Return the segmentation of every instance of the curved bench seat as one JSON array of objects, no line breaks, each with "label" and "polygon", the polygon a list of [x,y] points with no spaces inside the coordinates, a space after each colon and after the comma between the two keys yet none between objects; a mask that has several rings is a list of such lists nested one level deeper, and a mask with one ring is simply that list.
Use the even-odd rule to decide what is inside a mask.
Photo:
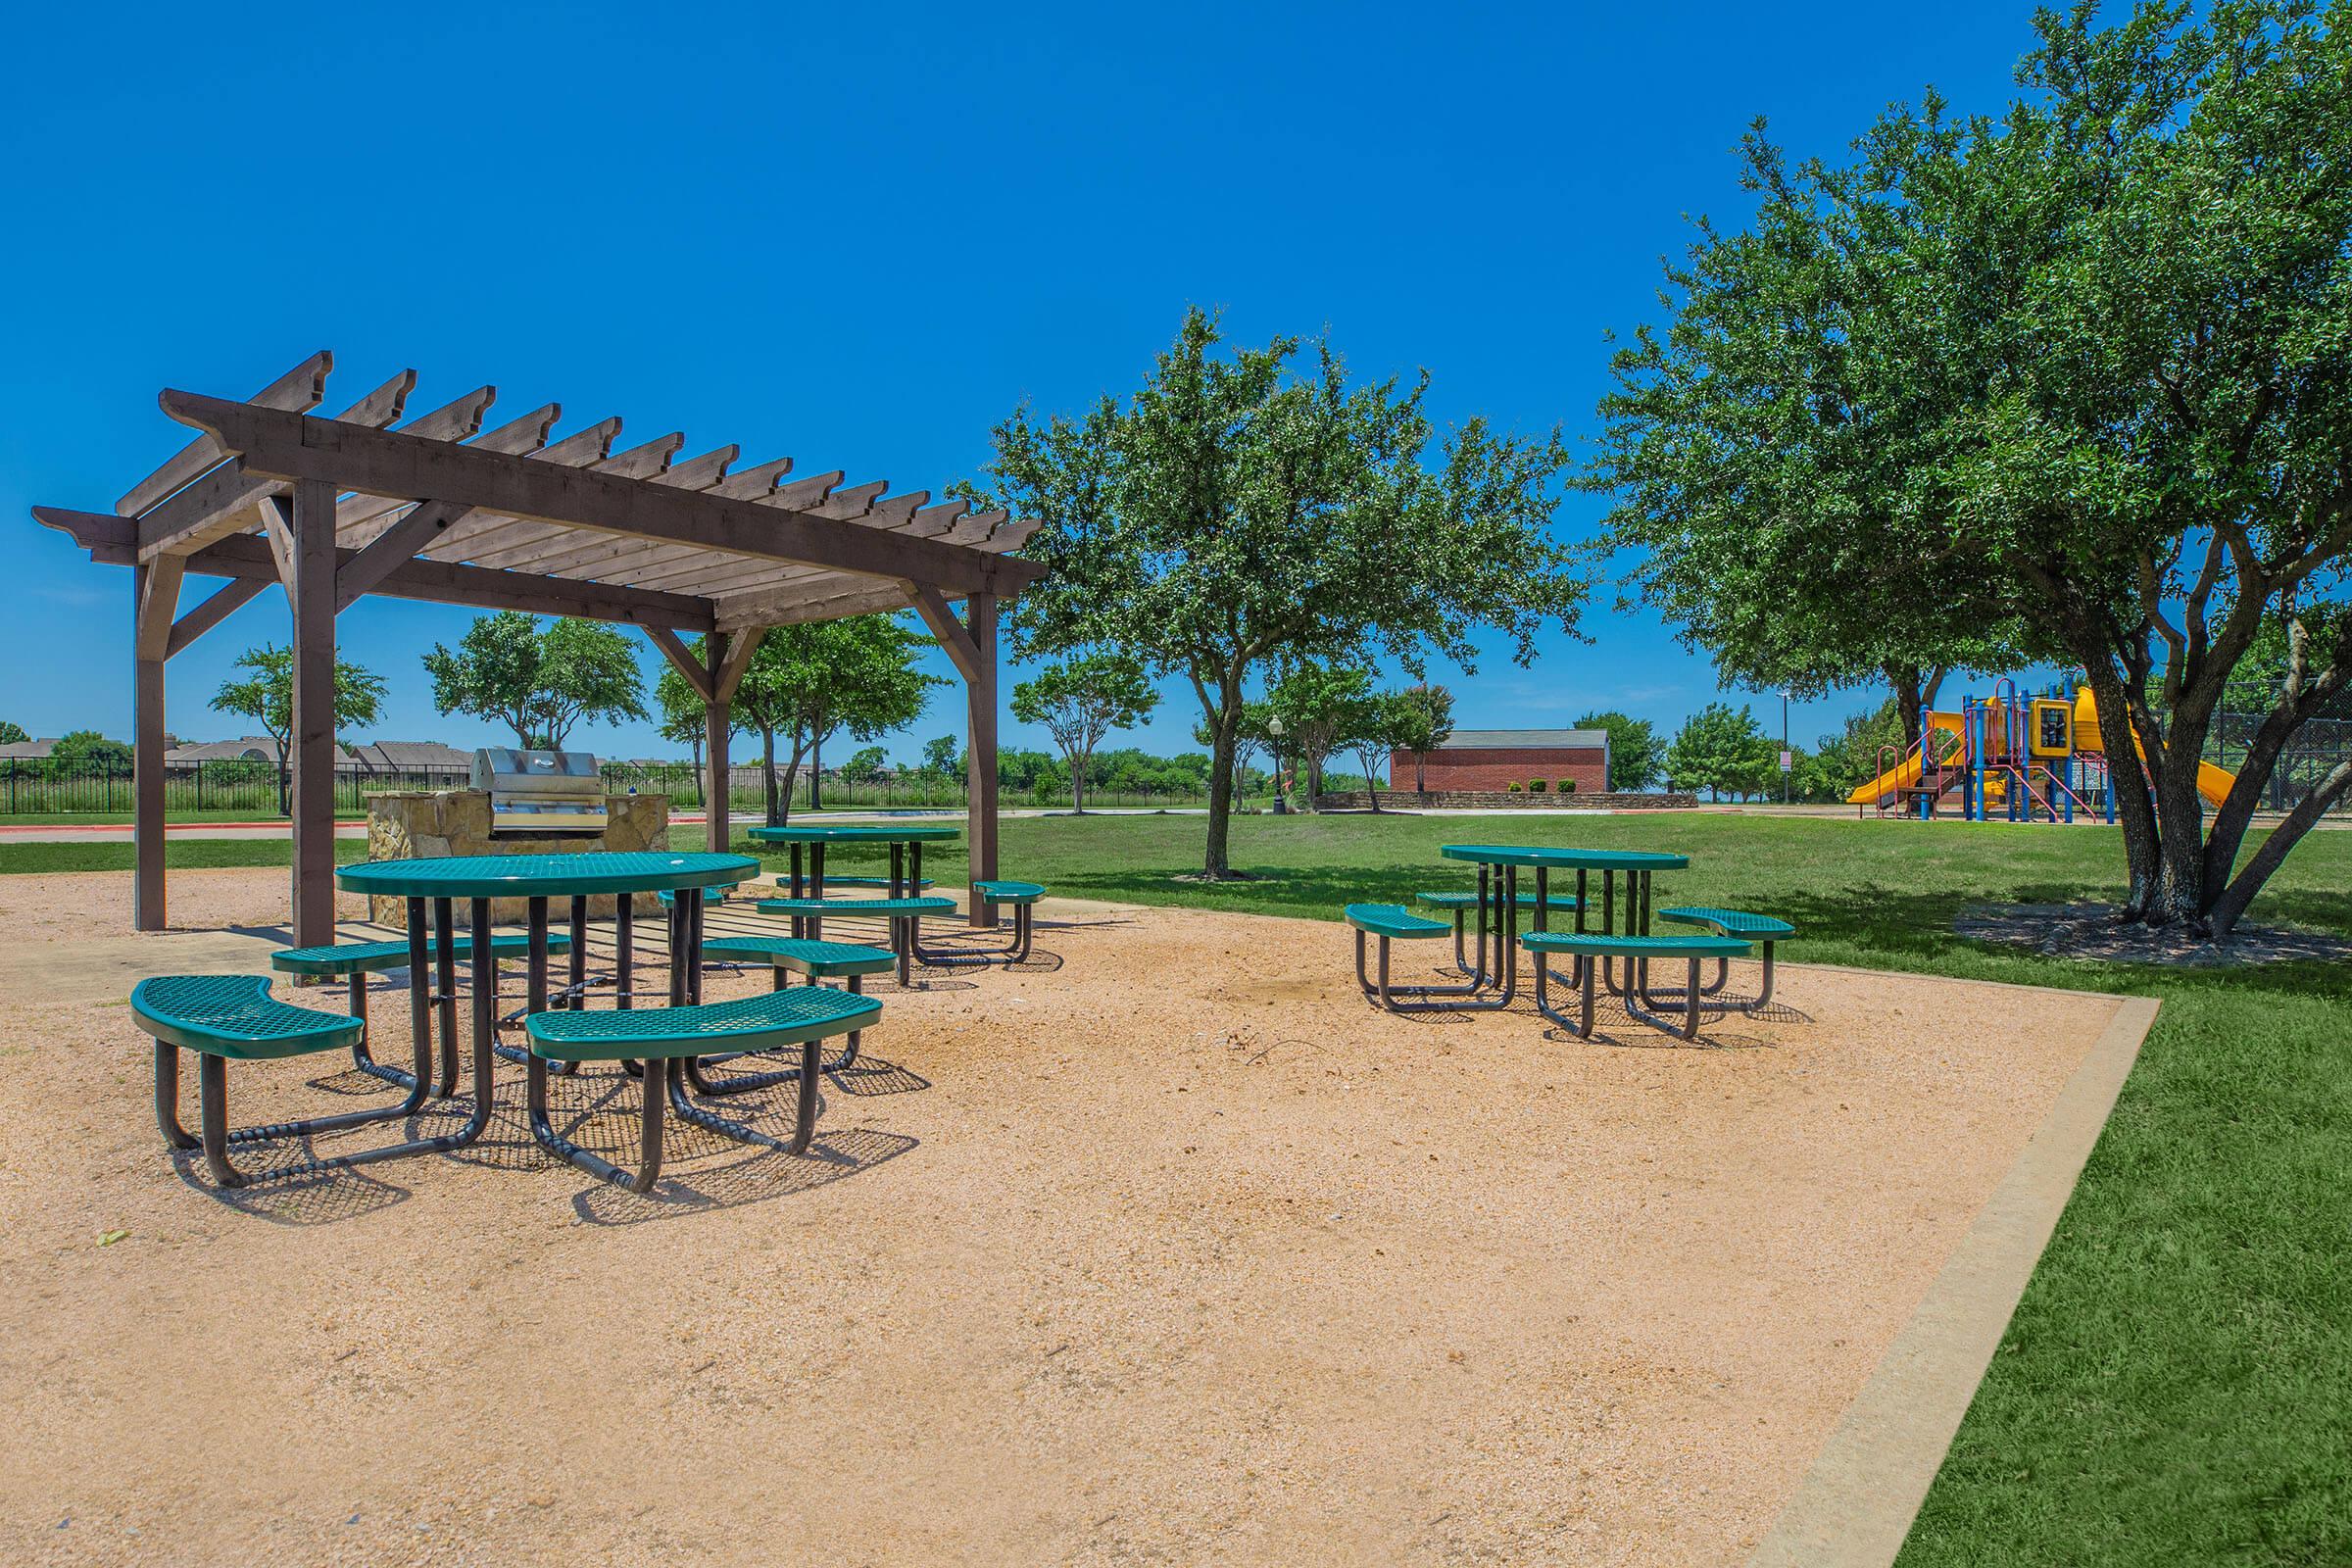
[{"label": "curved bench seat", "polygon": [[[410,955],[406,939],[371,942],[335,944],[278,950],[270,956],[272,968],[300,975],[335,977],[406,967]],[[491,939],[492,957],[525,956],[528,951],[528,939],[525,933],[495,933]],[[572,944],[568,933],[550,930],[547,950],[552,954],[567,954]],[[472,949],[470,934],[457,933],[453,938],[455,958],[462,960],[470,959]]]},{"label": "curved bench seat", "polygon": [[[1546,931],[1523,933],[1519,944],[1536,958],[1535,1002],[1540,1013],[1582,1039],[1592,1034],[1596,984],[1605,984],[1635,1018],[1689,1040],[1697,1036],[1703,992],[1699,980],[1700,963],[1712,959],[1726,966],[1730,957],[1746,956],[1750,946],[1744,939],[1718,935],[1575,933]],[[1646,969],[1653,958],[1688,962],[1688,986],[1674,994],[1683,1004],[1683,1019],[1672,1024],[1642,1004],[1651,1002]],[[1550,954],[1565,954],[1577,960],[1568,981],[1580,994],[1579,1015],[1574,1020],[1549,1005]],[[1617,964],[1624,963],[1625,979],[1621,986],[1615,978]]]},{"label": "curved bench seat", "polygon": [[[160,1130],[174,1151],[201,1150],[216,1181],[223,1188],[242,1188],[248,1181],[227,1159],[231,1146],[301,1138],[414,1115],[423,1102],[430,1080],[428,1035],[416,1042],[416,1067],[405,1099],[396,1104],[294,1121],[231,1129],[225,1107],[225,1061],[277,1059],[336,1050],[364,1051],[365,1019],[297,1005],[273,998],[270,978],[252,975],[153,976],[134,987],[129,1003],[132,1019],[155,1040],[155,1107]],[[299,1163],[281,1174],[290,1175],[361,1165],[388,1158],[457,1147],[462,1140],[452,1134]],[[190,1137],[178,1119],[179,1053],[183,1048],[198,1054],[201,1137]]]},{"label": "curved bench seat", "polygon": [[1452,929],[1450,923],[1416,915],[1397,904],[1351,904],[1345,906],[1344,919],[1356,930],[1385,939],[1428,939],[1448,936]]},{"label": "curved bench seat", "polygon": [[[657,1181],[662,1156],[664,1102],[684,1119],[731,1138],[801,1153],[809,1146],[816,1116],[821,1041],[862,1029],[880,1015],[880,1001],[849,992],[813,986],[776,991],[735,1001],[645,1009],[533,1012],[524,1023],[529,1046],[526,1088],[527,1116],[535,1139],[575,1166],[599,1178],[643,1194]],[[549,1061],[642,1060],[644,1075],[640,1162],[633,1173],[582,1148],[554,1130],[548,1104]],[[688,1068],[704,1054],[752,1053],[793,1045],[803,1051],[799,1069],[764,1076],[763,1082],[797,1081],[799,1092],[794,1135],[785,1144],[696,1105],[687,1095]]]}]

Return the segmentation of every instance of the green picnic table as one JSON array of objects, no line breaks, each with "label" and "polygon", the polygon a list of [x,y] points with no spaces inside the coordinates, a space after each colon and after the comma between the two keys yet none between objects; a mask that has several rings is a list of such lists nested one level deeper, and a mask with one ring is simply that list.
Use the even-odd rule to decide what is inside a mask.
[{"label": "green picnic table", "polygon": [[[1591,873],[1601,873],[1600,934],[1617,933],[1617,877],[1624,876],[1626,892],[1623,935],[1648,935],[1650,915],[1650,879],[1653,871],[1687,868],[1688,856],[1663,852],[1478,844],[1442,845],[1441,856],[1479,867],[1477,956],[1470,978],[1474,991],[1497,986],[1506,1003],[1515,993],[1517,970],[1518,873],[1523,869],[1533,869],[1537,885],[1532,906],[1533,929],[1546,930],[1551,903],[1548,880],[1553,871],[1574,870],[1576,877],[1575,932],[1587,933],[1592,906],[1588,896]],[[1491,928],[1494,939],[1493,969],[1489,968],[1487,941]]]}]

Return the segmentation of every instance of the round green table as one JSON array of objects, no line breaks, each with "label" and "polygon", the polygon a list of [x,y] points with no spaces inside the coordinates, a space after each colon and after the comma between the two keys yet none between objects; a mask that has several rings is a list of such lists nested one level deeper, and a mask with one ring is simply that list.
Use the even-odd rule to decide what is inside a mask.
[{"label": "round green table", "polygon": [[[358,862],[338,868],[335,882],[346,891],[405,899],[410,955],[412,1026],[422,1041],[438,1007],[441,1041],[438,1098],[454,1094],[458,1071],[453,905],[461,899],[467,903],[472,970],[471,1054],[475,1104],[468,1122],[448,1147],[463,1147],[478,1139],[490,1120],[498,1008],[497,963],[491,940],[491,900],[517,897],[527,900],[528,956],[526,990],[528,1011],[548,1010],[549,899],[570,899],[569,1006],[583,1006],[586,989],[587,912],[590,896],[615,895],[616,1004],[632,1004],[633,918],[631,894],[667,891],[676,895],[669,911],[670,1004],[699,1002],[703,889],[739,883],[759,870],[758,861],[742,855],[652,852],[420,858]],[[428,949],[425,915],[430,904],[433,940]],[[434,978],[430,992],[420,981],[429,973]]]},{"label": "round green table", "polygon": [[[1651,875],[1654,871],[1688,868],[1689,857],[1674,853],[1476,844],[1442,845],[1440,854],[1447,858],[1479,865],[1478,957],[1470,978],[1477,987],[1499,986],[1506,1001],[1516,990],[1517,879],[1520,869],[1533,869],[1537,878],[1532,929],[1547,930],[1548,879],[1553,870],[1575,870],[1577,903],[1575,930],[1588,931],[1588,889],[1590,873],[1599,871],[1602,879],[1601,933],[1616,934],[1616,878],[1622,873],[1626,883],[1624,934],[1649,934]],[[1491,906],[1495,946],[1494,970],[1487,968],[1487,941]]]},{"label": "round green table", "polygon": [[948,824],[790,824],[748,829],[748,836],[756,842],[785,844],[790,850],[789,896],[823,898],[825,878],[825,853],[828,845],[888,846],[891,858],[890,898],[918,895],[922,885],[921,857],[923,844],[955,840],[961,830]]}]

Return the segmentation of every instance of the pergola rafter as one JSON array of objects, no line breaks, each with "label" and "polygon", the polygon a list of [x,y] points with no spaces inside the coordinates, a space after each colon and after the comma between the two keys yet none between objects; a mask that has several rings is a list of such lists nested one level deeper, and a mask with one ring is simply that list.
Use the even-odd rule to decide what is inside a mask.
[{"label": "pergola rafter", "polygon": [[[242,402],[167,389],[162,410],[198,434],[123,496],[112,514],[36,507],[35,519],[71,534],[97,562],[133,567],[138,927],[163,926],[163,675],[165,662],[274,582],[294,606],[295,706],[293,740],[296,940],[308,945],[331,939],[334,616],[367,593],[636,624],[706,701],[711,845],[728,842],[727,744],[731,700],[760,634],[770,626],[914,608],[941,640],[967,687],[971,730],[970,834],[974,879],[996,874],[996,651],[998,607],[1043,569],[1011,555],[1036,525],[827,470],[808,472],[785,457],[738,469],[741,448],[727,444],[682,460],[683,433],[619,448],[620,419],[611,417],[556,438],[562,409],[554,403],[484,430],[496,390],[486,385],[401,424],[417,377],[404,369],[331,418],[318,416],[333,359],[321,351]],[[180,593],[189,573],[227,580],[184,612]],[[708,638],[700,657],[685,639]]]}]

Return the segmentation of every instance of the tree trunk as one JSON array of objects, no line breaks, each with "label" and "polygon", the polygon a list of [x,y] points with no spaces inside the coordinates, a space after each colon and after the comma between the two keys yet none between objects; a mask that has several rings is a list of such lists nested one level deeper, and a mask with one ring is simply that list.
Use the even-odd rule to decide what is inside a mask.
[{"label": "tree trunk", "polygon": [[2135,733],[2125,698],[2123,684],[2104,649],[2077,648],[2098,710],[2101,743],[2114,791],[2127,859],[2127,890],[2120,915],[2127,922],[2144,919],[2154,899],[2160,876],[2160,843],[2156,808],[2146,770],[2140,763]]},{"label": "tree trunk", "polygon": [[762,763],[764,790],[765,819],[769,826],[783,825],[783,818],[780,808],[778,782],[775,760],[774,728],[772,724],[762,724],[760,728],[762,740]]},{"label": "tree trunk", "polygon": [[1074,752],[1066,754],[1070,765],[1073,806],[1073,814],[1085,814],[1084,801],[1086,759],[1083,755]]},{"label": "tree trunk", "polygon": [[1890,663],[1883,667],[1891,688],[1907,746],[1919,745],[1922,739],[1926,702],[1923,690],[1923,673],[1920,666]]},{"label": "tree trunk", "polygon": [[1426,793],[1425,772],[1425,753],[1415,750],[1414,757],[1415,788],[1416,794]]},{"label": "tree trunk", "polygon": [[2226,937],[2232,931],[2257,893],[2292,849],[2340,798],[2352,789],[2352,760],[2338,762],[2304,801],[2298,804],[2278,826],[2274,829],[2243,869],[2224,887],[2213,878],[2208,918],[2215,936]]},{"label": "tree trunk", "polygon": [[1220,674],[1218,686],[1218,710],[1207,715],[1213,731],[1207,824],[1202,874],[1205,879],[1230,880],[1229,833],[1233,797],[1233,769],[1242,706],[1239,673]]},{"label": "tree trunk", "polygon": [[808,750],[811,796],[809,809],[813,812],[821,808],[820,795],[821,791],[821,735],[811,731]]}]

